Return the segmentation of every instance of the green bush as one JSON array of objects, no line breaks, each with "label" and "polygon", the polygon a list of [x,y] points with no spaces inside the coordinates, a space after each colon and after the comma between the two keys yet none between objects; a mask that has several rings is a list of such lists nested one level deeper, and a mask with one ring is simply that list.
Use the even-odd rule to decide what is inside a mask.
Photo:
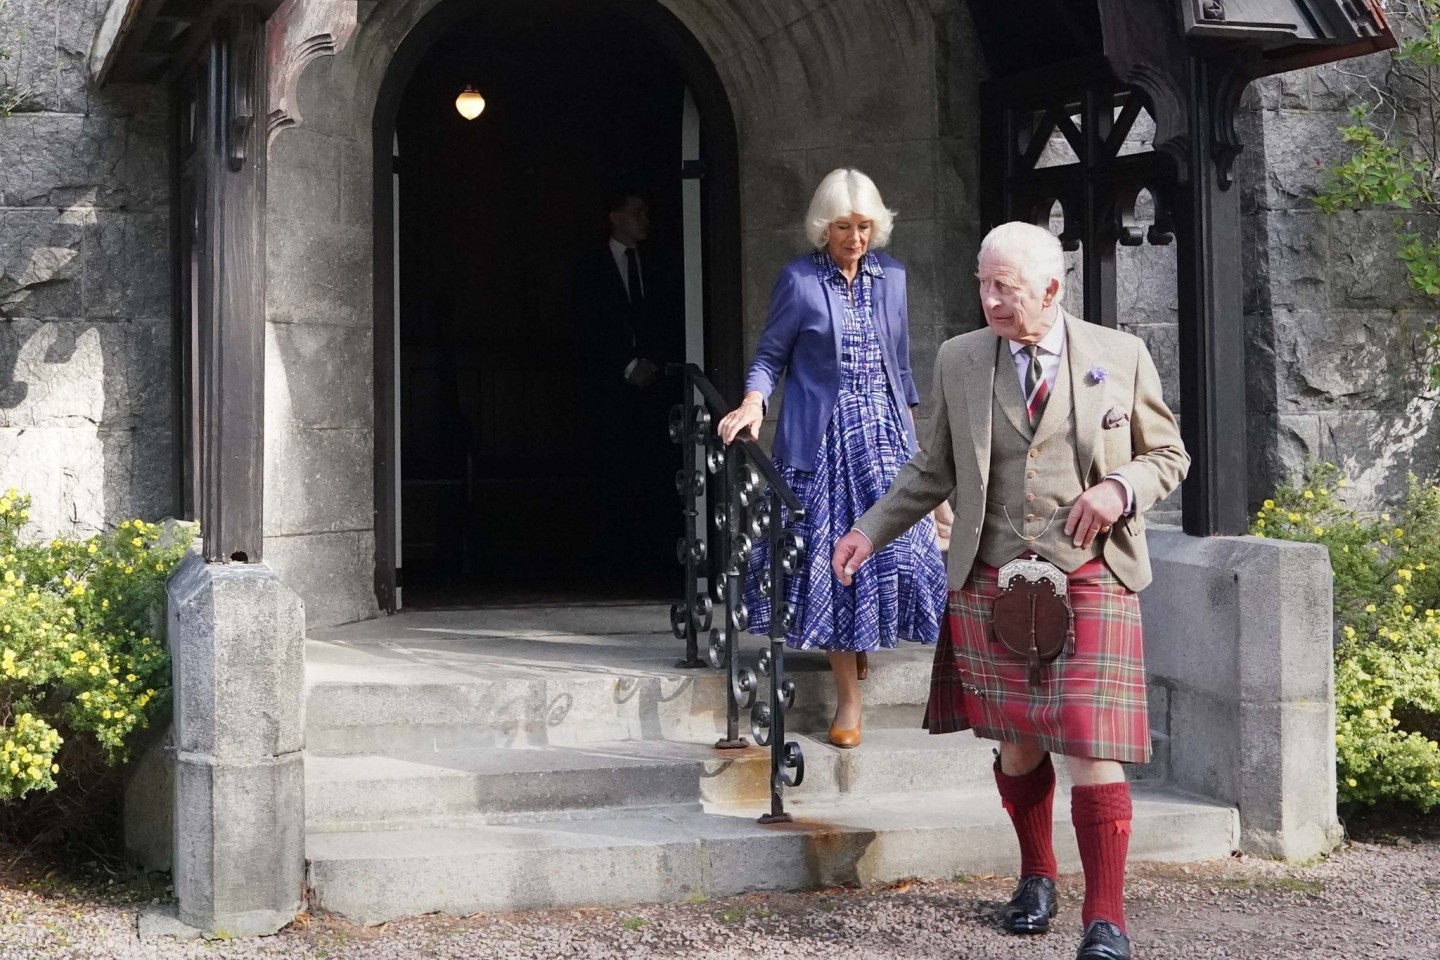
[{"label": "green bush", "polygon": [[0,800],[54,790],[68,753],[99,757],[104,765],[115,766],[126,760],[135,735],[168,708],[171,674],[163,640],[164,584],[193,537],[193,527],[181,527],[182,536],[168,536],[159,526],[136,520],[123,522],[114,533],[82,540],[56,539],[46,543],[26,543],[20,533],[29,516],[30,499],[13,489],[0,496]]},{"label": "green bush", "polygon": [[1281,487],[1257,514],[1251,530],[1253,534],[1324,544],[1329,551],[1334,574],[1335,678],[1339,795],[1341,804],[1358,807],[1399,801],[1425,812],[1440,806],[1440,620],[1440,485],[1411,481],[1407,499],[1395,512],[1368,519],[1342,502],[1346,482],[1332,464],[1311,468],[1304,487]]}]

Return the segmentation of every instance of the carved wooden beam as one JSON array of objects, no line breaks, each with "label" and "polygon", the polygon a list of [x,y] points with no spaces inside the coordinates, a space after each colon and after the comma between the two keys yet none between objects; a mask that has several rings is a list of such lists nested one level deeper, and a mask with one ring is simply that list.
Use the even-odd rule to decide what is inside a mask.
[{"label": "carved wooden beam", "polygon": [[268,142],[272,142],[279,132],[302,122],[297,99],[298,82],[308,64],[323,56],[332,56],[343,50],[357,27],[357,0],[287,0],[270,18],[268,25],[269,107],[267,122]]}]

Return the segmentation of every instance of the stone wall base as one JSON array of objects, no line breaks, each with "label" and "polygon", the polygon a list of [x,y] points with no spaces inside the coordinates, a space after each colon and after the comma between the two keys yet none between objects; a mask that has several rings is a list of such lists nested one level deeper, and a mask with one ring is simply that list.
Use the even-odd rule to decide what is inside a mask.
[{"label": "stone wall base", "polygon": [[1148,535],[1156,580],[1142,595],[1147,664],[1153,692],[1152,717],[1159,731],[1169,735],[1169,775],[1175,786],[1237,805],[1241,815],[1241,850],[1255,855],[1294,860],[1309,859],[1331,850],[1342,838],[1337,812],[1332,630],[1332,574],[1326,550],[1322,546],[1251,537],[1195,538],[1162,526]]}]

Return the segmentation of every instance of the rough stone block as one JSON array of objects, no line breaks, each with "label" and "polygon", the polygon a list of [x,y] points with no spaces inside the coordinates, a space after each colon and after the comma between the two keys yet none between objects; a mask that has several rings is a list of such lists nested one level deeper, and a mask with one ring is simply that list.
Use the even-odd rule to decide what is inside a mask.
[{"label": "rough stone block", "polygon": [[1321,413],[1317,418],[1321,437],[1320,460],[1338,463],[1353,482],[1346,500],[1360,509],[1374,509],[1383,503],[1395,503],[1404,497],[1407,485],[1406,476],[1394,466],[1398,459],[1418,475],[1432,474],[1440,457],[1440,418],[1435,418],[1421,398],[1411,398],[1403,407],[1391,407],[1386,410],[1344,410]]},{"label": "rough stone block", "polygon": [[1330,113],[1292,110],[1276,110],[1264,112],[1264,155],[1268,176],[1266,184],[1266,205],[1272,209],[1313,207],[1313,194],[1323,184],[1325,167],[1333,160],[1342,157],[1346,149],[1340,138],[1336,116]]},{"label": "rough stone block", "polygon": [[39,428],[0,428],[0,472],[5,484],[30,492],[33,502],[30,528],[44,535],[63,534],[85,536],[104,530],[106,513],[105,441],[92,423],[74,426]]},{"label": "rough stone block", "polygon": [[81,249],[87,212],[28,210],[0,210],[0,315],[77,317],[81,314]]},{"label": "rough stone block", "polygon": [[313,627],[325,626],[367,619],[376,615],[377,605],[374,590],[375,541],[372,530],[309,534],[265,538],[266,561],[305,602],[306,622]]},{"label": "rough stone block", "polygon": [[[1374,309],[1392,309],[1397,306],[1410,305],[1430,309],[1424,295],[1410,288],[1406,266],[1396,257],[1398,245],[1393,211],[1341,211],[1331,222],[1333,234],[1330,244],[1330,281],[1333,289],[1331,301],[1337,308]],[[1433,237],[1436,227],[1440,225],[1435,218],[1411,217],[1412,226],[1407,228]]]},{"label": "rough stone block", "polygon": [[138,214],[97,211],[86,228],[86,251],[84,277],[84,306],[86,316],[98,318],[128,316],[143,318],[162,318],[171,314],[168,254],[169,228],[168,213]]},{"label": "rough stone block", "polygon": [[1330,221],[1325,214],[1312,210],[1284,210],[1271,212],[1266,221],[1265,277],[1268,281],[1268,301],[1272,310],[1303,310],[1324,311],[1329,307],[1334,287],[1330,259]]},{"label": "rough stone block", "polygon": [[12,207],[33,206],[63,209],[77,206],[122,207],[133,210],[165,210],[169,193],[166,129],[154,129],[142,118],[21,113],[0,119],[0,202]]},{"label": "rough stone block", "polygon": [[134,428],[143,424],[162,425],[169,419],[171,399],[170,325],[162,321],[125,322],[49,321],[18,319],[0,322],[0,357],[5,357],[9,382],[0,387],[0,426],[33,427],[99,424],[108,429]]}]

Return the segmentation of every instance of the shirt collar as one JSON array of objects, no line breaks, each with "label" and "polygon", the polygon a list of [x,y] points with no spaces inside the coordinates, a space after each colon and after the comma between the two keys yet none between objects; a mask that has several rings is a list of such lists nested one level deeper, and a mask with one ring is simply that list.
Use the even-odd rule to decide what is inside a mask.
[{"label": "shirt collar", "polygon": [[613,255],[617,258],[623,257],[628,249],[632,249],[627,247],[612,236],[609,240],[609,245]]},{"label": "shirt collar", "polygon": [[[833,259],[826,249],[821,248],[816,251],[816,263],[825,278],[830,279],[837,275],[843,276],[838,265]],[[868,274],[872,277],[883,277],[885,273],[876,253],[868,252],[862,256],[859,265],[860,271]]]},{"label": "shirt collar", "polygon": [[[1065,310],[1061,309],[1057,311],[1056,319],[1051,328],[1041,340],[1036,344],[1040,350],[1046,353],[1058,356],[1063,352],[1066,336],[1065,324],[1066,320]],[[1019,353],[1027,345],[1014,341],[1008,341],[1013,356]]]}]

